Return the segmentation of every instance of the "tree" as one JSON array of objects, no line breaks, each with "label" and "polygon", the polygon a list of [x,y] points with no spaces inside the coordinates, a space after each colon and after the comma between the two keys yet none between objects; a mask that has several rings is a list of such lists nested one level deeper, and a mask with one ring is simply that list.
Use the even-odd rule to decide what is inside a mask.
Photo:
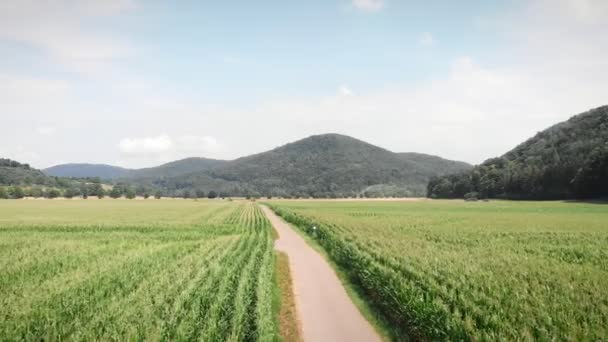
[{"label": "tree", "polygon": [[96,197],[97,195],[98,199],[102,199],[104,198],[106,193],[104,189],[103,188],[99,188],[96,192]]},{"label": "tree", "polygon": [[578,198],[608,196],[608,142],[603,146],[598,146],[592,151],[582,167],[577,172],[572,182]]},{"label": "tree", "polygon": [[99,198],[100,193],[102,197],[100,198],[103,198],[105,190],[104,192],[102,185],[98,182],[94,182],[88,189],[88,194],[92,196],[96,196]]},{"label": "tree", "polygon": [[11,193],[11,197],[14,199],[22,199],[24,196],[24,192],[22,188],[18,186],[13,186],[10,191]]},{"label": "tree", "polygon": [[144,195],[146,192],[147,191],[145,186],[141,185],[138,185],[135,190],[137,196],[144,196]]},{"label": "tree", "polygon": [[49,199],[53,199],[58,197],[62,194],[57,189],[53,188],[48,190],[47,190],[45,194],[45,197]]},{"label": "tree", "polygon": [[8,199],[8,193],[4,187],[0,187],[0,199]]},{"label": "tree", "polygon": [[161,199],[162,195],[162,192],[159,190],[157,190],[154,197],[157,199]]},{"label": "tree", "polygon": [[33,187],[30,192],[31,192],[31,196],[35,198],[39,198],[43,196],[43,189],[39,187]]},{"label": "tree", "polygon": [[119,186],[114,186],[111,191],[110,190],[109,196],[114,199],[120,198],[122,195],[122,191]]},{"label": "tree", "polygon": [[217,193],[213,190],[211,190],[208,194],[208,196],[206,196],[210,199],[213,199],[217,197]]},{"label": "tree", "polygon": [[134,199],[136,197],[136,193],[134,189],[129,187],[126,192],[126,198],[129,199]]},{"label": "tree", "polygon": [[196,198],[204,198],[205,196],[205,192],[203,190],[197,189],[195,193],[196,193]]},{"label": "tree", "polygon": [[190,198],[190,192],[189,190],[185,190],[183,193],[183,198],[186,199]]},{"label": "tree", "polygon": [[148,199],[150,196],[148,192],[144,192],[143,197],[145,198],[143,199]]},{"label": "tree", "polygon": [[70,188],[69,188],[64,191],[64,197],[70,199],[74,197],[74,190]]}]

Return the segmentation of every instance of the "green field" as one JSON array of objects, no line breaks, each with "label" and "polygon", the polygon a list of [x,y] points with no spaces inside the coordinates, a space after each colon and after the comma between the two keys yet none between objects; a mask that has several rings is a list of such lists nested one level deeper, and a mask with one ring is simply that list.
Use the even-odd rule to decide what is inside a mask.
[{"label": "green field", "polygon": [[54,201],[0,201],[0,340],[206,340],[275,340],[277,332],[274,303],[274,263],[273,240],[269,224],[257,206],[251,202],[207,201],[191,201],[58,200]]},{"label": "green field", "polygon": [[[270,203],[275,211],[315,239],[377,314],[381,316],[397,339],[470,340],[605,340],[608,336],[608,205],[588,203],[538,202],[512,202],[502,201],[480,202],[444,201],[393,202],[275,201]],[[319,228],[313,233],[310,227],[314,225]]]}]

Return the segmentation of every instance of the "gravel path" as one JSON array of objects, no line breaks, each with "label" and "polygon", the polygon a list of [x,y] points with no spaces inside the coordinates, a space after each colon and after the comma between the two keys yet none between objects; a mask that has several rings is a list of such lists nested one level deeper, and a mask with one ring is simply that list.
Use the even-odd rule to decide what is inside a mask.
[{"label": "gravel path", "polygon": [[293,281],[297,311],[302,327],[304,341],[330,341],[334,342],[343,341],[381,341],[380,337],[351,301],[335,272],[322,256],[311,247],[287,224],[266,206],[262,206],[262,209],[279,234],[279,238],[275,243],[275,248],[288,254]]}]

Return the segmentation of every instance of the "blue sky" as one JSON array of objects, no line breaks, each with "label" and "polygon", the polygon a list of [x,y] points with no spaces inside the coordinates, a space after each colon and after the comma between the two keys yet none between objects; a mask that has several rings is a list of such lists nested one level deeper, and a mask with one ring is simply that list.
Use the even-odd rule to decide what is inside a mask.
[{"label": "blue sky", "polygon": [[394,151],[416,151],[476,163],[501,154],[539,130],[575,114],[606,103],[608,84],[608,23],[608,4],[602,0],[424,1],[370,0],[302,1],[212,1],[62,0],[51,1],[26,0],[0,3],[0,99],[0,125],[13,128],[0,136],[0,155],[43,167],[65,162],[98,162],[134,167],[148,166],[188,156],[233,158],[271,148],[313,134],[335,132],[351,135]]}]

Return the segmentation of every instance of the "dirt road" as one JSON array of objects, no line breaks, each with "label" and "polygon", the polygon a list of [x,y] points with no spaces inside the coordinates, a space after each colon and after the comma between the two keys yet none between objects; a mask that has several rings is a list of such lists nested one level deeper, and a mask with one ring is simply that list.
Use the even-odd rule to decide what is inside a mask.
[{"label": "dirt road", "polygon": [[261,206],[264,212],[277,231],[280,237],[275,244],[275,248],[288,254],[293,281],[297,310],[301,322],[304,341],[330,341],[334,342],[343,341],[381,341],[379,336],[354,305],[348,296],[339,279],[329,264],[290,227],[267,207]]}]

